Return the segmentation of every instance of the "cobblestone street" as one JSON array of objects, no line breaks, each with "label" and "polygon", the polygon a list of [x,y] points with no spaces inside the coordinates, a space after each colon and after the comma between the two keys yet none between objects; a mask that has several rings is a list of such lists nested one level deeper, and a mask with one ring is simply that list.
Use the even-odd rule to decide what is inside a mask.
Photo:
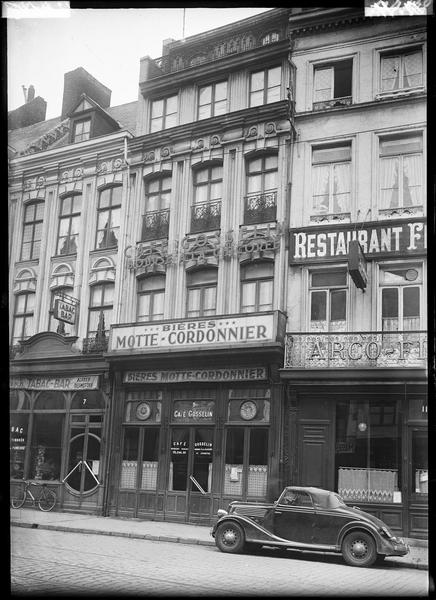
[{"label": "cobblestone street", "polygon": [[321,596],[426,596],[428,592],[428,571],[403,568],[393,564],[367,569],[355,568],[345,565],[340,557],[328,557],[320,561],[313,557],[289,552],[284,556],[272,550],[266,550],[254,555],[230,555],[219,552],[215,547],[159,542],[85,534],[17,528],[11,527],[11,590],[13,594],[38,595],[86,594],[91,595],[124,595],[231,596],[235,595],[286,596],[316,595]]}]

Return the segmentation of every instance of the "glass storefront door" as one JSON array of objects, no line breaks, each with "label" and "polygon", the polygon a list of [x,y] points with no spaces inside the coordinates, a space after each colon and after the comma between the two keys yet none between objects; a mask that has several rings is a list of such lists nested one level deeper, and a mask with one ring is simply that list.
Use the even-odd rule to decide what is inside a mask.
[{"label": "glass storefront door", "polygon": [[186,502],[179,502],[178,506],[185,506],[186,519],[206,517],[210,515],[210,496],[212,481],[213,447],[213,428],[201,427],[174,427],[171,431],[171,439],[169,472],[168,491],[179,497],[185,496]]}]

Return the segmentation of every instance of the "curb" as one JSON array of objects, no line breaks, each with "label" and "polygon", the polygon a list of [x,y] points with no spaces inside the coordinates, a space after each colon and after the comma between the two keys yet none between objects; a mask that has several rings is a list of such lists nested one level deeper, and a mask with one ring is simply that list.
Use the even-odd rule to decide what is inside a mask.
[{"label": "curb", "polygon": [[[190,545],[215,546],[215,541],[201,540],[193,538],[187,538],[165,535],[141,534],[122,532],[99,530],[83,528],[75,528],[57,525],[44,525],[36,523],[27,523],[11,521],[11,526],[35,529],[40,529],[67,532],[86,534],[103,535],[115,537],[122,537],[136,539],[142,539],[150,541],[156,541],[178,543]],[[424,570],[428,570],[428,565],[424,563],[414,563],[409,562],[401,565],[405,568]],[[389,561],[389,556],[386,561],[400,564],[396,557],[390,557],[394,560]]]}]

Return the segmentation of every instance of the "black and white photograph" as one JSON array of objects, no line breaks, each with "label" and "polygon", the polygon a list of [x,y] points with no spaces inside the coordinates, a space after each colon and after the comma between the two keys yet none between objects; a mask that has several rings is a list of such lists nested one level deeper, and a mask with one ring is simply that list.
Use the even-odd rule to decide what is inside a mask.
[{"label": "black and white photograph", "polygon": [[427,119],[433,7],[432,0],[356,1],[291,6],[98,2],[2,2],[7,98],[7,291],[9,334],[10,596],[339,597],[427,597],[435,591],[429,557],[428,399],[433,378],[428,343],[434,318],[427,267],[427,197],[434,184],[428,170],[430,125]]}]

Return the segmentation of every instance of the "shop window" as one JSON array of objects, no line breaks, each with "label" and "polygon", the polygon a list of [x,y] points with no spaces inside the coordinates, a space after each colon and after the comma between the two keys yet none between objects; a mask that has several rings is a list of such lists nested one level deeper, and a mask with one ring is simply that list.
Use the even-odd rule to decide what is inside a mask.
[{"label": "shop window", "polygon": [[71,405],[72,410],[84,409],[89,410],[104,410],[105,406],[101,391],[95,390],[88,390],[86,391],[76,392],[73,397]]},{"label": "shop window", "polygon": [[62,334],[67,334],[71,332],[71,325],[59,320],[54,317],[54,313],[55,303],[57,299],[63,300],[65,294],[69,296],[73,295],[73,288],[67,287],[63,287],[52,291],[51,294],[49,316],[49,325],[48,330],[54,332],[61,330]]},{"label": "shop window", "polygon": [[274,272],[274,263],[270,262],[260,262],[241,267],[241,312],[246,313],[265,311],[272,310],[273,306]]},{"label": "shop window", "polygon": [[198,118],[199,120],[223,114],[226,112],[227,94],[227,81],[217,83],[200,87],[198,93]]},{"label": "shop window", "polygon": [[12,345],[16,344],[21,341],[29,338],[33,333],[33,323],[35,300],[35,294],[32,292],[26,292],[15,295],[15,301],[13,322]]},{"label": "shop window", "polygon": [[108,248],[113,247],[117,247],[119,238],[122,191],[122,186],[113,186],[105,189],[99,192],[97,219],[96,249]]},{"label": "shop window", "polygon": [[211,268],[209,269],[203,269],[187,273],[187,317],[202,317],[216,314],[216,302],[217,280],[217,269]]},{"label": "shop window", "polygon": [[335,106],[346,106],[351,104],[352,92],[352,74],[353,62],[351,59],[322,65],[314,67],[313,104],[314,110]]},{"label": "shop window", "polygon": [[136,320],[139,322],[152,321],[159,320],[164,318],[165,277],[157,275],[140,279],[137,282],[137,313]]},{"label": "shop window", "polygon": [[151,121],[150,132],[160,131],[177,125],[178,98],[177,94],[163,99],[156,100],[151,103]]},{"label": "shop window", "polygon": [[159,430],[156,428],[142,427],[125,427],[124,432],[124,438],[121,471],[120,488],[148,490],[155,490],[157,483],[158,457],[159,445]]},{"label": "shop window", "polygon": [[[24,479],[25,458],[25,454],[28,436],[29,413],[19,413],[11,412],[10,417],[10,477],[17,479]],[[14,403],[14,408],[18,407],[18,396],[17,399],[17,403]]]},{"label": "shop window", "polygon": [[382,401],[352,400],[345,402],[338,402],[336,406],[336,466],[337,490],[345,501],[401,503],[401,427],[398,403],[384,398]]},{"label": "shop window", "polygon": [[23,235],[20,260],[38,259],[40,254],[40,249],[42,233],[44,210],[44,202],[34,202],[26,205],[24,211]]},{"label": "shop window", "polygon": [[170,174],[169,176],[156,177],[145,182],[145,212],[143,216],[141,237],[141,241],[153,240],[168,237],[169,219],[169,211],[171,192],[172,178]]},{"label": "shop window", "polygon": [[420,330],[422,327],[421,305],[422,285],[422,265],[408,265],[403,267],[384,267],[380,272],[381,302],[381,325],[383,331],[407,331]]},{"label": "shop window", "polygon": [[73,143],[81,142],[90,139],[91,119],[84,120],[74,122],[73,135]]},{"label": "shop window", "polygon": [[95,336],[100,329],[102,329],[107,332],[112,322],[113,299],[114,291],[114,284],[106,282],[91,286],[90,289],[90,299],[88,323],[88,337]]},{"label": "shop window", "polygon": [[410,136],[396,136],[381,138],[379,147],[380,155],[379,201],[381,210],[385,210],[421,206],[423,202],[423,146],[422,135],[414,135]]},{"label": "shop window", "polygon": [[[35,413],[33,420],[33,429],[31,451],[30,478],[37,480],[56,480],[60,478],[61,461],[62,451],[62,435],[64,423],[64,414],[53,413],[49,414]],[[45,402],[41,401],[39,408],[44,407]],[[48,398],[46,403],[50,404],[54,401]]]},{"label": "shop window", "polygon": [[81,210],[82,196],[80,195],[74,195],[61,199],[58,234],[57,248],[56,255],[77,254]]},{"label": "shop window", "polygon": [[225,472],[224,477],[224,494],[234,497],[262,498],[266,496],[268,473],[268,429],[252,427],[229,427],[226,432]]},{"label": "shop window", "polygon": [[421,495],[428,494],[428,432],[422,429],[412,431],[412,458],[411,462],[412,470],[412,487],[413,493]]},{"label": "shop window", "polygon": [[412,49],[402,52],[398,52],[381,55],[380,84],[380,88],[381,92],[390,92],[418,87],[423,85],[423,58],[421,49]]},{"label": "shop window", "polygon": [[250,85],[249,106],[252,107],[274,102],[279,101],[281,93],[281,66],[274,67],[265,69],[251,73],[250,78]]},{"label": "shop window", "polygon": [[53,392],[48,391],[46,392],[41,392],[38,396],[35,402],[35,410],[65,410],[65,401],[63,393]]},{"label": "shop window", "polygon": [[347,323],[347,275],[346,271],[320,271],[310,273],[310,331],[329,332],[346,331]]},{"label": "shop window", "polygon": [[351,185],[351,144],[346,145],[317,148],[314,147],[312,151],[312,214],[316,215],[339,214],[348,213],[350,209]]}]

